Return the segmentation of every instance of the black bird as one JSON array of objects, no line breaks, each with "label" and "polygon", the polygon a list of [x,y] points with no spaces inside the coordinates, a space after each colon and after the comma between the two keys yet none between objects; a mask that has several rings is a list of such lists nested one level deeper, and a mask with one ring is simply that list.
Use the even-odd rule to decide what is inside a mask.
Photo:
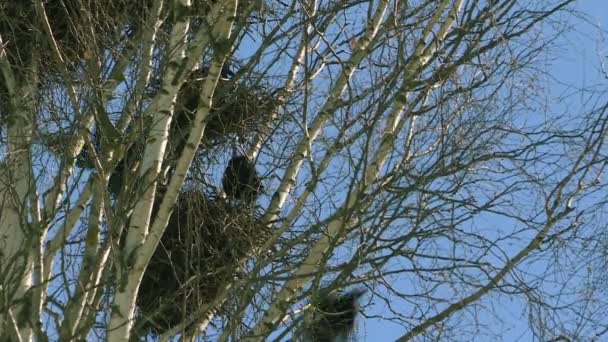
[{"label": "black bird", "polygon": [[224,80],[228,80],[232,79],[235,75],[235,74],[231,69],[231,68],[230,64],[226,63],[223,64],[220,74],[220,79]]},{"label": "black bird", "polygon": [[233,198],[245,201],[247,203],[253,202],[263,190],[261,180],[257,174],[255,167],[251,161],[246,156],[234,156],[229,162],[227,167],[226,167],[222,181],[223,189],[227,196]]},{"label": "black bird", "polygon": [[[94,169],[95,165],[93,157],[89,152],[88,148],[85,144],[79,154],[76,158],[76,164],[79,168],[86,169]],[[96,151],[98,152],[101,148],[100,137],[96,130],[89,134],[89,136]]]},{"label": "black bird", "polygon": [[358,299],[367,291],[362,289],[357,289],[345,294],[331,293],[320,298],[316,304],[314,313],[311,322],[307,323],[304,329],[304,341],[311,342],[331,342],[346,341],[352,334],[354,329],[356,317],[359,311]]}]

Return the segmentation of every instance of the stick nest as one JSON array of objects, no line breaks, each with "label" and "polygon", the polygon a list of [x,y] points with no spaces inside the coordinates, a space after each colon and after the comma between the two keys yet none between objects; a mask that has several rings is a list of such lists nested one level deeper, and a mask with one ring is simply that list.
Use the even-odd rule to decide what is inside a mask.
[{"label": "stick nest", "polygon": [[41,53],[41,60],[46,62],[57,59],[51,52],[53,48],[47,35],[45,27],[47,22],[64,60],[69,65],[84,57],[85,52],[89,49],[101,48],[108,38],[115,39],[126,26],[140,26],[151,1],[110,0],[90,1],[74,0],[48,0],[43,2],[45,18],[32,1],[6,1],[0,8],[0,33],[11,64],[16,65],[28,66],[33,53]]},{"label": "stick nest", "polygon": [[306,322],[303,333],[306,337],[307,341],[316,342],[321,342],[339,340],[350,341],[354,330],[356,317],[359,311],[358,299],[367,291],[361,289],[357,289],[347,293],[327,293],[322,295],[313,302],[313,306],[312,319]]},{"label": "stick nest", "polygon": [[[262,85],[251,85],[244,82],[225,79],[220,79],[216,88],[202,141],[203,147],[213,145],[224,142],[235,135],[242,138],[247,138],[266,128],[272,119],[273,114],[277,109],[279,102],[276,96],[276,90]],[[174,128],[179,132],[189,129],[200,102],[206,71],[194,71],[185,82],[178,95],[176,110],[174,118],[175,124]]]},{"label": "stick nest", "polygon": [[238,275],[233,273],[237,266],[243,266],[244,259],[262,245],[272,233],[272,228],[262,224],[249,209],[238,208],[220,199],[210,199],[200,191],[188,191],[180,195],[165,232],[144,274],[137,300],[139,311],[138,327],[141,333],[160,334],[185,320],[203,305],[213,300],[217,295],[221,285],[232,281]]}]

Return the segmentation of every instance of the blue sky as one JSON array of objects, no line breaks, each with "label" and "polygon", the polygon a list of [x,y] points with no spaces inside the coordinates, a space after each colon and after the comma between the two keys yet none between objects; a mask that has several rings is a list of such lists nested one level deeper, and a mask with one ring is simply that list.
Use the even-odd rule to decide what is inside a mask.
[{"label": "blue sky", "polygon": [[[571,29],[557,39],[551,52],[546,55],[546,60],[538,62],[549,75],[543,81],[549,92],[549,96],[543,95],[549,99],[549,111],[557,113],[575,113],[588,98],[577,93],[579,89],[601,85],[604,90],[608,84],[601,73],[601,62],[608,63],[608,34],[605,30],[608,23],[608,0],[582,0],[577,3],[575,8],[583,14],[584,18],[568,18]],[[533,341],[533,337],[529,333],[527,318],[520,301],[509,299],[503,296],[500,300],[501,306],[498,310],[505,313],[503,324],[506,329],[502,331],[502,341]],[[375,319],[360,319],[358,327],[359,331],[359,341],[393,341],[406,333],[405,328],[385,320]],[[368,308],[370,315],[381,313],[384,309],[384,304],[372,299],[372,306]],[[480,322],[492,325],[491,319],[481,317]],[[487,337],[480,337],[474,341],[487,341]],[[362,302],[366,303],[367,298]],[[547,28],[548,32],[552,29]]]},{"label": "blue sky", "polygon": [[[599,70],[601,61],[608,62],[608,34],[603,34],[604,26],[608,24],[608,0],[580,0],[576,7],[580,11],[586,15],[587,22],[577,18],[569,18],[572,30],[559,38],[555,43],[555,48],[551,51],[546,60],[539,62],[552,77],[548,77],[544,81],[550,92],[549,98],[559,98],[571,94],[576,93],[577,89],[598,84],[605,82]],[[528,329],[525,315],[522,309],[521,302],[509,300],[501,297],[503,307],[499,309],[505,313],[508,329],[503,336],[503,341],[531,341],[531,336],[524,332]],[[385,320],[373,319],[360,319],[358,328],[359,332],[359,341],[392,341],[406,333],[405,328]],[[575,111],[586,98],[573,96],[563,101],[555,101],[551,103],[551,111],[558,112]],[[381,302],[368,296],[361,300],[363,304],[371,304],[367,309],[366,313],[370,315],[381,314],[385,307]],[[482,323],[493,324],[488,318],[480,318]],[[487,341],[483,337],[475,341]]]}]

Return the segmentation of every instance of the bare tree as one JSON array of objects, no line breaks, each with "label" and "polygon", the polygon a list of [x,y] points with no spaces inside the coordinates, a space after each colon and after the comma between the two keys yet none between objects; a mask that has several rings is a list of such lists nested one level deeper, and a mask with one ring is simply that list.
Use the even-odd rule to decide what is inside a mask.
[{"label": "bare tree", "polygon": [[[38,0],[0,6],[0,142],[0,339],[7,340],[162,339],[178,335],[185,339],[248,341],[275,340],[322,341],[352,338],[356,315],[376,316],[403,327],[402,340],[463,340],[500,333],[486,323],[505,319],[492,307],[516,300],[529,318],[529,331],[540,339],[597,337],[608,330],[597,271],[568,273],[586,276],[595,283],[564,281],[563,262],[580,270],[589,259],[605,269],[604,238],[596,238],[603,225],[608,107],[595,93],[594,104],[577,112],[556,114],[544,106],[538,64],[572,15],[571,0],[515,1],[444,0],[440,1],[217,1],[165,0],[131,1]],[[576,316],[578,324],[559,324],[560,318]]]}]

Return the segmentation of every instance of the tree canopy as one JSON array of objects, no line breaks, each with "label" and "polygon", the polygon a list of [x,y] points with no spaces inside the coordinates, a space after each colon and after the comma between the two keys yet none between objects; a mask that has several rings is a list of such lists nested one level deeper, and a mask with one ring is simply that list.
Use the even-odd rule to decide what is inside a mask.
[{"label": "tree canopy", "polygon": [[510,323],[503,309],[509,302],[529,322],[517,325],[539,340],[600,338],[608,332],[605,285],[607,235],[605,231],[608,107],[599,88],[583,91],[581,105],[573,109],[550,102],[541,63],[552,56],[555,40],[577,16],[570,0],[515,1],[444,0],[436,1],[368,0],[363,1],[163,0],[130,1],[38,0],[0,3],[0,341],[136,340],[299,341],[342,341],[362,335],[352,330],[359,316],[378,319],[403,331],[399,341],[496,339]]}]

